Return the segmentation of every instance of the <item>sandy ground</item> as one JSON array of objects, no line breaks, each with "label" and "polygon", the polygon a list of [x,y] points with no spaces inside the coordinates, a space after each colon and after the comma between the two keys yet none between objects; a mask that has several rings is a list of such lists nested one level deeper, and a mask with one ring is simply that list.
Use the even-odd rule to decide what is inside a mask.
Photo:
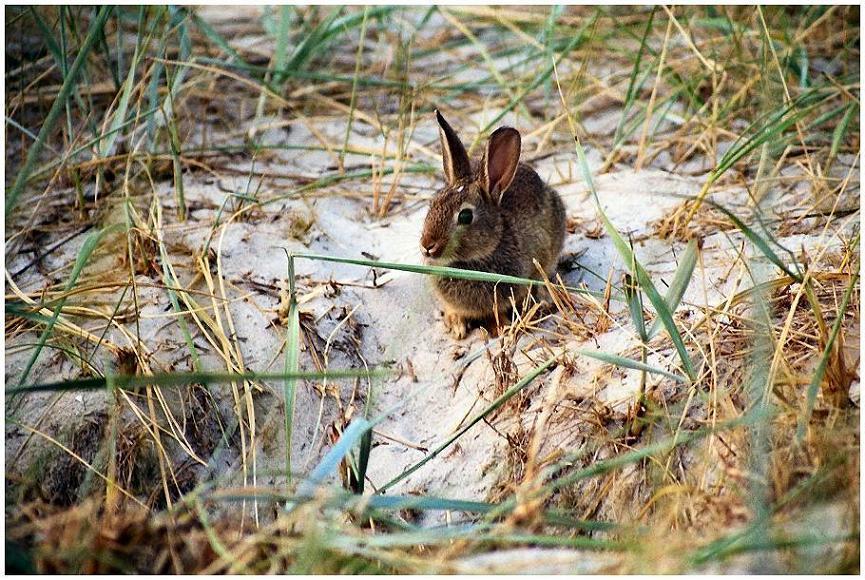
[{"label": "sandy ground", "polygon": [[[328,369],[392,366],[398,375],[373,382],[303,383],[298,392],[292,460],[300,473],[310,470],[350,418],[361,413],[372,389],[372,415],[394,410],[377,428],[367,478],[376,489],[415,463],[495,398],[495,373],[491,361],[502,345],[476,329],[464,342],[447,336],[427,279],[420,275],[308,260],[296,260],[303,323]],[[334,157],[326,152],[281,151],[259,160],[237,159],[229,164],[242,175],[217,178],[200,174],[186,175],[186,200],[192,210],[186,224],[175,223],[171,182],[159,182],[169,257],[182,283],[192,278],[191,259],[215,230],[210,245],[227,287],[228,307],[245,369],[276,373],[282,369],[285,328],[278,320],[280,290],[286,287],[286,250],[419,264],[418,240],[428,198],[440,184],[440,177],[402,175],[398,187],[411,194],[384,220],[370,215],[372,183],[354,182],[330,188],[326,193],[275,203],[229,223],[221,209],[231,191],[258,191],[264,198],[292,188],[292,179],[262,179],[268,172],[313,177],[333,172]],[[460,499],[486,499],[504,475],[508,433],[537,422],[551,397],[565,401],[590,397],[620,412],[628,408],[639,386],[639,372],[611,370],[596,360],[576,359],[576,372],[543,374],[531,389],[532,399],[520,416],[502,413],[476,425],[453,447],[391,489],[396,494],[422,493]],[[655,223],[683,202],[673,195],[695,195],[705,182],[708,161],[697,159],[685,171],[662,154],[641,172],[620,165],[596,177],[595,185],[604,210],[620,232],[632,236],[637,254],[660,289],[672,278],[686,244],[658,238]],[[533,166],[562,194],[574,231],[567,236],[564,254],[578,257],[576,269],[561,272],[564,283],[603,292],[608,275],[617,284],[626,269],[602,228],[586,185],[581,181],[573,154],[562,154],[537,160]],[[701,261],[676,317],[686,324],[697,319],[704,308],[720,306],[730,294],[752,285],[741,265],[731,266],[741,251],[754,252],[737,231],[714,229],[703,238]],[[150,352],[152,370],[191,371],[189,354],[166,293],[149,285],[160,277],[139,276],[137,333]],[[589,339],[553,337],[549,325],[511,345],[519,377],[549,353],[585,348],[632,357],[639,342],[623,306],[613,303],[610,329]],[[111,410],[110,401],[103,391],[61,395],[43,394],[7,402],[7,411],[47,433],[67,433],[83,420]],[[257,427],[256,478],[259,485],[276,482],[284,460],[281,385],[273,382],[254,394]],[[190,480],[213,476],[228,485],[243,482],[238,445],[210,455],[216,441],[195,443],[201,461],[189,466]],[[64,277],[52,273],[72,261],[87,234],[80,235],[14,280],[23,292],[33,292]],[[317,119],[259,133],[262,142],[290,145],[316,143],[308,124],[337,143],[345,133],[344,120]],[[778,243],[796,253],[825,249],[824,259],[843,250],[840,237],[828,239],[818,223],[801,222],[797,230],[777,235]],[[25,472],[46,442],[18,426],[6,426],[6,470]],[[77,377],[81,370],[55,350],[45,349],[27,382],[44,382]],[[17,347],[35,342],[36,336],[25,334],[6,342],[6,383],[15,384],[31,351]],[[547,453],[574,444],[578,428],[564,411],[543,445]],[[439,152],[432,115],[419,120],[412,142],[417,151]],[[677,357],[668,340],[655,340],[648,364],[676,372]],[[812,193],[805,188],[785,193],[768,209],[781,220]],[[586,129],[601,134],[615,127],[616,113],[604,109],[583,119]],[[200,335],[195,337],[205,370],[225,371],[225,363]],[[714,196],[732,210],[748,211],[748,193],[731,187]],[[234,398],[228,385],[210,387],[222,418],[231,417]],[[121,264],[118,257],[103,251],[86,272],[97,279]],[[382,146],[363,123],[356,122],[350,140],[352,144]],[[131,320],[109,329],[105,339],[130,347]],[[551,568],[575,564],[571,553],[541,552]],[[500,553],[490,563],[482,559],[464,564],[467,570],[498,569]],[[7,261],[7,271],[15,272],[35,256],[24,252]],[[120,219],[108,199],[100,202],[106,225]],[[117,364],[99,350],[92,361],[106,370]],[[301,356],[301,369],[315,370],[309,343]],[[854,160],[842,157],[832,170],[843,178]],[[462,124],[459,129],[465,140],[473,138],[478,127]],[[602,164],[601,155],[590,148],[588,157],[594,171]],[[367,157],[347,155],[346,166],[368,163]],[[174,409],[189,420],[203,409]],[[537,140],[528,139],[523,154],[530,157]],[[595,517],[616,517],[614,506]],[[169,391],[165,405],[181,404]],[[446,514],[431,514],[429,523],[444,519]],[[104,309],[120,296],[107,294]],[[856,218],[847,221],[848,234],[856,227]],[[583,560],[587,572],[601,568]],[[219,431],[211,424],[207,431],[218,438]],[[131,307],[131,296],[124,297],[124,308]],[[387,191],[389,176],[378,186]],[[422,159],[438,165],[437,157]],[[509,557],[522,560],[519,550]],[[189,455],[174,449],[178,458]]]}]

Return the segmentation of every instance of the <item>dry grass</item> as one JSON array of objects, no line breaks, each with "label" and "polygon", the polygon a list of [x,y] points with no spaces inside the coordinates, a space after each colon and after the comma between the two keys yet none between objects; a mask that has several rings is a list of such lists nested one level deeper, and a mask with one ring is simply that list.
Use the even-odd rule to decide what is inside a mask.
[{"label": "dry grass", "polygon": [[[81,8],[6,8],[6,387],[59,382],[51,390],[6,395],[7,569],[46,572],[249,573],[467,572],[467,557],[516,546],[563,547],[602,554],[606,572],[754,571],[851,573],[859,570],[859,7],[475,8],[287,7],[222,15],[210,9],[115,8],[76,78],[67,59],[86,43],[96,12]],[[459,457],[471,442],[460,438],[436,453],[377,424],[366,440],[351,440],[353,427],[384,412],[371,378],[329,377],[332,370],[398,367],[400,379],[418,381],[411,359],[389,359],[402,331],[365,316],[363,300],[395,279],[386,267],[355,279],[311,266],[284,275],[267,269],[284,247],[325,251],[341,210],[391,228],[417,211],[434,192],[439,162],[436,138],[423,124],[433,107],[444,109],[476,149],[490,129],[507,119],[524,133],[524,159],[551,167],[552,183],[574,200],[590,188],[573,143],[586,150],[595,180],[634,169],[661,171],[696,184],[687,198],[629,240],[641,258],[646,244],[663,243],[679,258],[688,239],[699,239],[692,292],[669,310],[695,368],[692,378],[666,330],[644,340],[622,300],[627,271],[646,266],[662,294],[672,275],[638,262],[595,272],[564,271],[524,305],[482,354],[456,350],[445,372],[480,392],[466,417],[443,420],[436,444],[494,405],[481,421],[500,441],[492,464],[460,466],[494,478],[484,502],[459,505],[426,488],[386,506],[387,493],[355,496],[379,445],[403,445],[429,459]],[[119,388],[111,377],[189,372],[191,384]],[[594,216],[572,215],[570,234],[609,245],[611,234]],[[595,348],[681,376],[684,381],[580,355]],[[316,466],[330,466],[331,485],[297,497]],[[290,354],[320,378],[292,381]],[[105,388],[78,392],[63,382],[93,377]],[[312,412],[286,431],[283,415],[302,407]],[[201,378],[213,371],[243,375],[218,386]],[[551,371],[521,385],[530,370],[551,359]],[[428,526],[424,515],[445,510],[448,526]],[[255,263],[244,273],[232,266],[232,252]],[[331,464],[324,451],[355,443]],[[284,382],[248,375],[283,371]],[[596,294],[571,291],[582,281]]]}]

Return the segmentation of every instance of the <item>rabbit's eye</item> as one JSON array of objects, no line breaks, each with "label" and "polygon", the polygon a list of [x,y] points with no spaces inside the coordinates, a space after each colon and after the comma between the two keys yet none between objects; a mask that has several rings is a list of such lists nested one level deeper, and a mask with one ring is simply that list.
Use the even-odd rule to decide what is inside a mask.
[{"label": "rabbit's eye", "polygon": [[459,213],[457,217],[457,223],[461,225],[467,225],[471,223],[473,219],[473,214],[472,210],[468,208],[463,208]]}]

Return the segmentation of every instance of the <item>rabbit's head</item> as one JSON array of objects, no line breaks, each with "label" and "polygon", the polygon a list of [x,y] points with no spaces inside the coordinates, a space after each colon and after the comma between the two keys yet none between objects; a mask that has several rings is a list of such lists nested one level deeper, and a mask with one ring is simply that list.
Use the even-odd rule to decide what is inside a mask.
[{"label": "rabbit's head", "polygon": [[499,244],[503,229],[503,216],[500,206],[502,198],[513,180],[519,163],[521,140],[517,130],[507,127],[498,128],[490,137],[484,156],[479,163],[472,163],[464,147],[454,131],[437,110],[436,115],[440,129],[445,185],[434,197],[425,220],[420,244],[423,256],[426,261],[442,265],[483,258],[491,255]]}]

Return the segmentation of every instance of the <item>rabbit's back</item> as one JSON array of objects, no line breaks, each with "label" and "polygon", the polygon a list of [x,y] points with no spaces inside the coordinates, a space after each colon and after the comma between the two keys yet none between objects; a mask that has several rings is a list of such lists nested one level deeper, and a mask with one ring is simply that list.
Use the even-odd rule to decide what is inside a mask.
[{"label": "rabbit's back", "polygon": [[520,243],[520,251],[522,276],[537,277],[538,273],[532,259],[537,259],[547,274],[552,274],[564,243],[566,215],[564,204],[556,191],[544,183],[535,170],[527,165],[520,163],[507,195],[502,198],[501,208],[509,229],[514,232],[514,239]]}]

